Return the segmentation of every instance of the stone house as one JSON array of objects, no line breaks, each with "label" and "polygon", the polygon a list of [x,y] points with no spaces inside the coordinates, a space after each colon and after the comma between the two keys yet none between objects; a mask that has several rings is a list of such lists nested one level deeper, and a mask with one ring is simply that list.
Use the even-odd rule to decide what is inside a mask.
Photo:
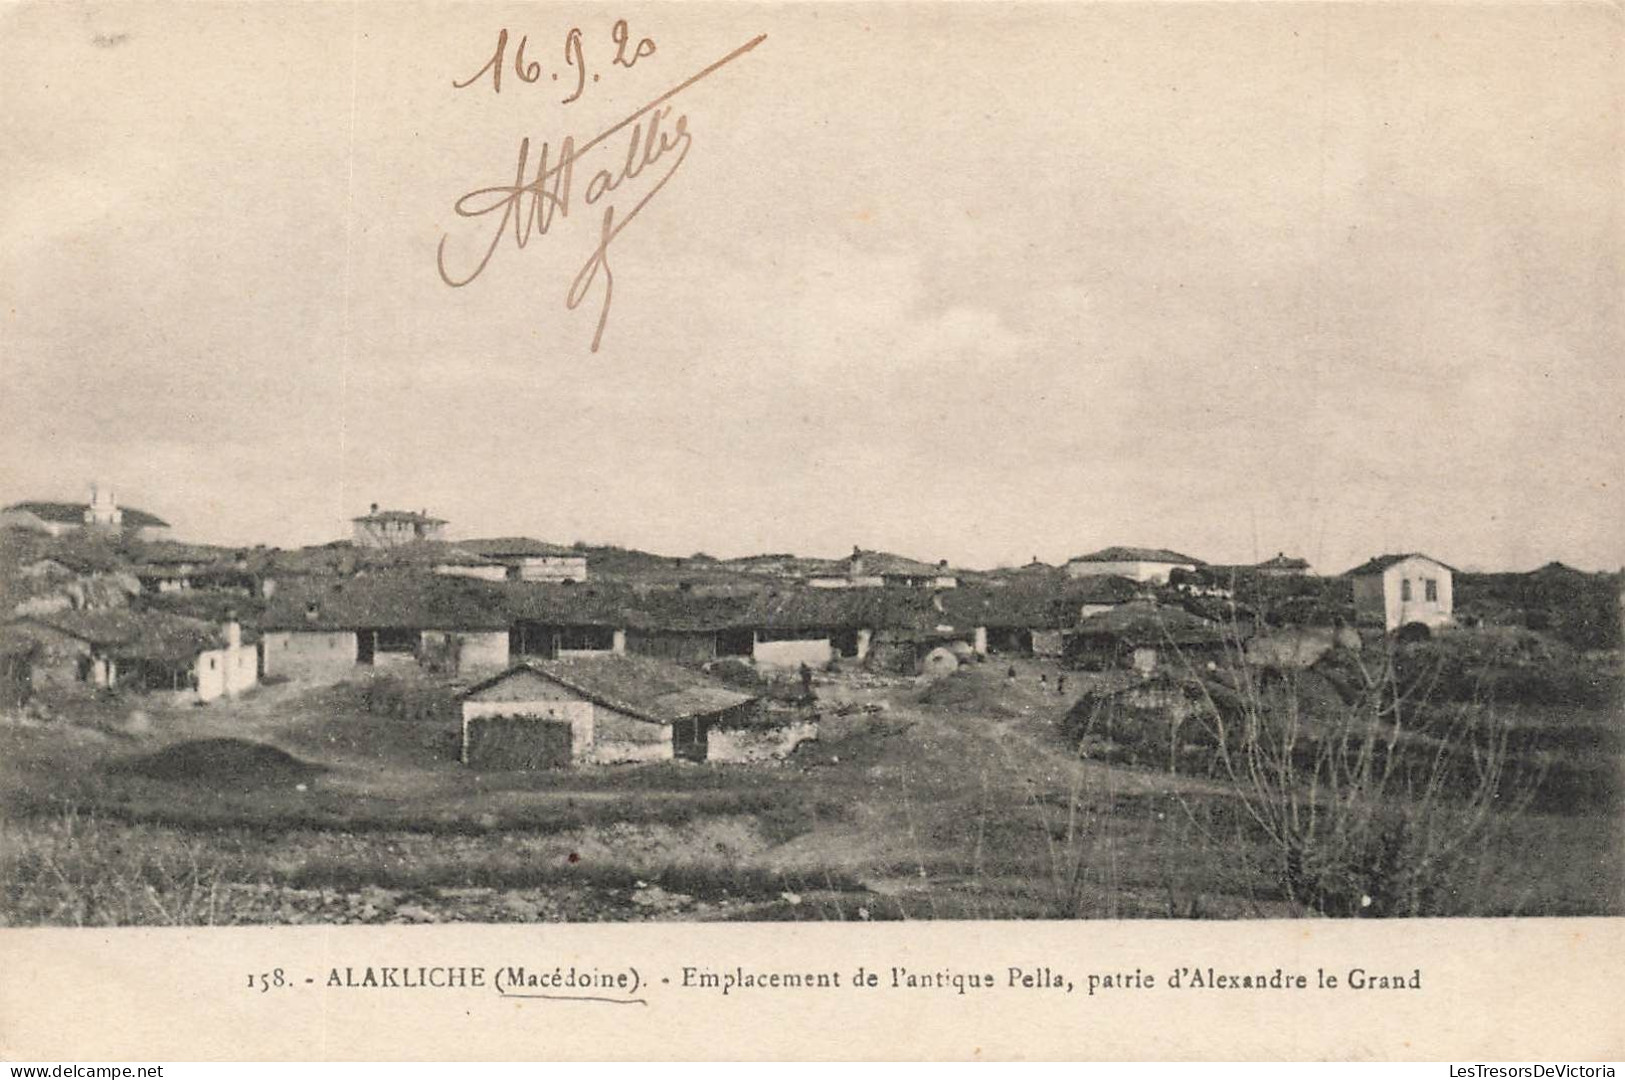
[{"label": "stone house", "polygon": [[527,661],[468,689],[462,696],[462,761],[470,766],[496,769],[561,767],[578,764],[612,764],[680,759],[705,762],[708,756],[708,735],[714,724],[744,721],[758,706],[758,698],[728,688],[699,673],[666,661],[623,655],[548,661]]}]

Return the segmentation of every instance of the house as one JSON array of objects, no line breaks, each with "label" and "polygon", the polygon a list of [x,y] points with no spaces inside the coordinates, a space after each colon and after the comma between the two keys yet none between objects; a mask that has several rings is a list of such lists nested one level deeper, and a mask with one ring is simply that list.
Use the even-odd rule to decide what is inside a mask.
[{"label": "house", "polygon": [[887,586],[935,589],[952,589],[958,586],[958,575],[949,568],[946,560],[931,564],[887,552],[868,551],[855,547],[850,556],[809,574],[807,584],[814,588],[869,588]]},{"label": "house", "polygon": [[675,664],[642,657],[614,655],[603,657],[524,662],[468,689],[462,696],[462,761],[478,768],[546,768],[585,763],[606,764],[684,759],[705,762],[712,725],[743,720],[758,707],[758,699]]},{"label": "house", "polygon": [[246,554],[223,548],[169,541],[159,541],[141,545],[130,553],[132,561],[131,571],[147,593],[170,593],[205,587],[239,588],[247,592],[251,589],[252,579],[247,572]]},{"label": "house", "polygon": [[973,627],[971,641],[974,649],[979,642],[983,652],[996,655],[1043,656],[1060,655],[1060,630],[1076,620],[1062,591],[1049,582],[1021,581],[1002,585],[966,586],[941,596],[940,604],[951,625]]},{"label": "house", "polygon": [[798,668],[803,664],[819,670],[836,658],[865,660],[877,626],[911,616],[907,595],[861,591],[833,591],[811,588],[774,590],[754,597],[729,634],[719,639],[721,654],[747,656],[763,668]]},{"label": "house", "polygon": [[1265,577],[1299,577],[1308,575],[1311,567],[1307,560],[1297,557],[1290,557],[1281,552],[1274,557],[1251,567],[1254,572]]},{"label": "house", "polygon": [[635,598],[628,589],[601,585],[576,585],[526,583],[509,585],[504,592],[504,610],[509,614],[509,654],[515,660],[527,659],[546,660],[627,653],[627,613]]},{"label": "house", "polygon": [[338,680],[360,667],[373,669],[418,665],[454,672],[496,671],[508,667],[510,617],[503,605],[503,585],[421,572],[380,572],[349,579],[318,581],[277,589],[260,620],[265,675]]},{"label": "house", "polygon": [[410,570],[489,581],[505,581],[509,578],[508,568],[501,563],[467,549],[465,545],[436,540],[424,540],[374,548],[360,548],[356,550],[353,566],[355,573],[366,573],[381,570]]},{"label": "house", "polygon": [[157,540],[167,535],[170,527],[167,522],[143,510],[118,505],[112,490],[93,485],[90,503],[31,501],[15,503],[0,510],[0,527],[18,527],[57,536],[82,532],[96,532],[140,540]]},{"label": "house", "polygon": [[368,514],[352,519],[354,543],[361,548],[384,548],[420,541],[441,539],[447,522],[430,516],[424,511],[381,510],[377,503],[372,503]]},{"label": "house", "polygon": [[504,565],[510,580],[532,582],[585,582],[588,578],[588,559],[583,551],[522,537],[506,537],[460,541],[457,547]]},{"label": "house", "polygon": [[1111,611],[1142,596],[1145,591],[1144,586],[1128,578],[1114,575],[1098,575],[1072,579],[1062,592],[1067,604],[1076,614],[1076,622]]},{"label": "house", "polygon": [[235,619],[220,625],[163,612],[123,608],[62,611],[24,617],[12,623],[12,638],[26,637],[34,644],[32,677],[35,684],[76,682],[111,689],[174,693],[205,702],[235,696],[253,687],[258,681],[258,653]]},{"label": "house", "polygon": [[1205,564],[1201,560],[1165,549],[1115,546],[1073,558],[1066,563],[1065,570],[1073,578],[1092,576],[1119,576],[1138,582],[1166,584],[1172,571],[1178,568],[1189,571]]},{"label": "house", "polygon": [[1421,553],[1380,555],[1347,572],[1345,576],[1352,580],[1356,622],[1367,625],[1380,625],[1388,632],[1408,624],[1419,623],[1432,628],[1453,623],[1453,568]]},{"label": "house", "polygon": [[1202,664],[1218,659],[1224,652],[1226,641],[1221,625],[1181,609],[1142,598],[1083,620],[1065,634],[1065,658],[1071,666],[1097,670],[1129,665],[1142,674],[1150,674],[1160,666]]}]

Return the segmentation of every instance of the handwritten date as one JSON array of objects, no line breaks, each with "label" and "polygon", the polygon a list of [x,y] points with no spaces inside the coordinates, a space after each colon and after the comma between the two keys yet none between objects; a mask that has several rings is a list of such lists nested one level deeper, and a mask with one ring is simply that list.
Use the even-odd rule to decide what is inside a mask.
[{"label": "handwritten date", "polygon": [[[513,74],[521,83],[533,84],[541,81],[544,74],[549,75],[549,82],[574,81],[574,88],[560,103],[569,104],[581,98],[589,81],[589,70],[583,30],[572,27],[565,36],[561,64],[548,72],[541,61],[527,57],[529,35],[521,36],[512,53],[511,65]],[[609,66],[629,69],[656,52],[656,44],[652,38],[642,37],[634,42],[627,21],[621,18],[613,24],[609,36],[615,50]],[[492,91],[501,94],[504,72],[509,68],[508,51],[511,32],[505,27],[499,31],[493,52],[482,68],[464,80],[452,80],[454,89],[470,88],[488,77]],[[591,82],[598,82],[601,74],[591,71]]]}]

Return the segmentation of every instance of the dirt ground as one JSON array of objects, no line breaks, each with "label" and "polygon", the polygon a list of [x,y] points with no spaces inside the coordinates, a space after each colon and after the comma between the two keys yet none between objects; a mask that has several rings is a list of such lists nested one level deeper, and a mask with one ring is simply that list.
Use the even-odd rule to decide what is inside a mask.
[{"label": "dirt ground", "polygon": [[[13,717],[0,726],[0,922],[74,924],[753,919],[1253,917],[1294,913],[1266,872],[1269,852],[1247,836],[1223,785],[1086,758],[1059,738],[1059,722],[1079,694],[1119,676],[1064,672],[1047,662],[993,658],[932,685],[859,673],[819,678],[820,735],[779,765],[660,764],[528,773],[480,773],[458,763],[453,721],[400,718],[368,712],[357,686],[266,685],[238,700],[197,708],[135,697],[59,709],[47,720]],[[1484,857],[1475,900],[1488,913],[1619,912],[1618,817],[1551,818],[1523,815],[1501,841],[1517,858]]]}]

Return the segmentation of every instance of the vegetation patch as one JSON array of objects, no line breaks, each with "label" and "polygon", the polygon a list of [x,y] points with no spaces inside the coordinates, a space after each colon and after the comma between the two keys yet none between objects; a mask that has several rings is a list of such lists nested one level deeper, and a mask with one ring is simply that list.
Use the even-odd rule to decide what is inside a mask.
[{"label": "vegetation patch", "polygon": [[309,785],[326,769],[306,762],[272,746],[235,738],[212,738],[179,743],[150,754],[113,764],[110,768],[151,779],[183,784],[244,790]]}]

